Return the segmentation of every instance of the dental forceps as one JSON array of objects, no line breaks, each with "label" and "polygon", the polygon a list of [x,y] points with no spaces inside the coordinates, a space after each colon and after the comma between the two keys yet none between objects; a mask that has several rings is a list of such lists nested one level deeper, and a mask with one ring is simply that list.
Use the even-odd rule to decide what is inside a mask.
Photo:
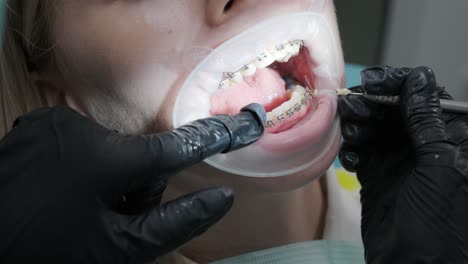
[{"label": "dental forceps", "polygon": [[[399,96],[395,96],[375,95],[364,93],[352,92],[350,89],[356,88],[354,87],[350,88],[345,88],[337,89],[337,95],[342,96],[355,95],[364,97],[370,101],[378,104],[391,105],[399,105]],[[440,99],[440,105],[443,110],[447,112],[452,112],[457,113],[468,114],[468,102],[456,101],[454,100]],[[360,87],[359,85],[355,87]]]}]

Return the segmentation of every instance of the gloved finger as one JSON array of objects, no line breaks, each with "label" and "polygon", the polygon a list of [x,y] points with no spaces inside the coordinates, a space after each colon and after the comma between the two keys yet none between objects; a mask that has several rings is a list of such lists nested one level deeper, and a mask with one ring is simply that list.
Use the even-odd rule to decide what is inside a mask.
[{"label": "gloved finger", "polygon": [[[370,94],[389,95],[398,95],[403,83],[404,83],[406,78],[412,69],[407,67],[399,68],[393,68],[389,66],[379,65],[375,65],[367,68],[361,71],[361,78],[362,82],[360,91],[356,92],[365,92]],[[452,100],[452,96],[446,91],[445,87],[436,84],[436,89],[438,93],[440,98]]]},{"label": "gloved finger", "polygon": [[162,199],[163,194],[166,188],[168,183],[168,179],[156,179],[155,181],[148,184],[145,188],[135,189],[128,192],[124,194],[125,199],[120,199],[120,203],[118,203],[116,207],[114,207],[117,212],[125,214],[139,214],[149,209],[159,205]]},{"label": "gloved finger", "polygon": [[453,97],[449,94],[444,86],[436,85],[436,91],[440,99],[454,100],[453,99]]},{"label": "gloved finger", "polygon": [[451,140],[452,140],[457,143],[460,147],[460,151],[466,154],[468,154],[468,115],[458,115],[458,116],[450,121],[446,126],[447,126],[447,130]]},{"label": "gloved finger", "polygon": [[341,165],[348,171],[353,172],[357,172],[357,171],[361,166],[361,165],[366,163],[369,155],[367,151],[363,148],[348,144],[345,140],[340,147],[339,156],[338,155]]},{"label": "gloved finger", "polygon": [[[228,116],[220,116],[220,118],[224,118],[224,123],[231,137],[231,141],[228,148],[222,151],[222,153],[227,153],[244,147],[253,143],[258,140],[264,131],[264,127],[266,120],[266,113],[262,105],[255,103],[246,106],[242,108],[240,114],[236,115],[234,119]],[[252,122],[255,125],[252,128]],[[253,120],[257,122],[251,121]]]},{"label": "gloved finger", "polygon": [[266,114],[263,106],[255,103],[243,108],[239,114],[235,116],[221,115],[209,118],[198,120],[174,130],[170,132],[161,133],[157,135],[147,136],[148,143],[152,146],[152,161],[158,171],[166,171],[180,170],[184,168],[197,163],[215,154],[223,152],[224,153],[250,145],[259,139],[264,134],[264,124],[266,120]]},{"label": "gloved finger", "polygon": [[360,146],[368,144],[377,140],[381,134],[379,131],[380,129],[380,123],[376,122],[352,121],[342,120],[341,125],[341,131],[343,139],[350,145],[356,146]]},{"label": "gloved finger", "polygon": [[[362,96],[356,95],[339,96],[338,100],[338,112],[342,120],[364,121],[365,120],[380,120],[384,118],[384,113],[389,110],[388,106],[383,105],[373,102]],[[357,93],[363,93],[364,91],[360,86],[350,88],[351,91]]]},{"label": "gloved finger", "polygon": [[361,72],[361,77],[362,83],[361,85],[366,92],[370,94],[385,95],[400,95],[400,90],[407,76],[411,70],[410,68],[393,68],[389,66],[378,65],[376,66],[368,67]]},{"label": "gloved finger", "polygon": [[349,95],[345,96],[340,96],[338,99],[338,112],[341,119],[358,120],[358,121],[367,120],[372,116],[372,110],[369,104],[368,100],[361,96],[353,95]]},{"label": "gloved finger", "polygon": [[446,131],[446,126],[444,121],[441,116],[441,111],[439,99],[436,87],[436,82],[434,74],[430,68],[424,67],[418,67],[410,72],[401,92],[401,106],[406,122],[407,127],[412,139],[413,144],[417,148],[423,145],[438,142],[447,142],[449,137]]},{"label": "gloved finger", "polygon": [[169,252],[176,249],[204,232],[223,217],[231,207],[233,203],[233,194],[231,189],[223,187],[209,189],[181,197],[152,210],[143,215],[137,216],[118,216],[118,222],[113,231],[112,235],[118,238],[113,240],[117,242],[119,247],[125,251],[129,257],[138,258],[138,261],[147,261],[152,260]]},{"label": "gloved finger", "polygon": [[[464,116],[463,114],[453,112],[443,111],[442,114],[442,119],[446,122],[444,123],[448,124],[457,119]],[[445,87],[437,85],[436,89],[437,91],[437,93],[440,99],[453,100],[453,97],[447,92]],[[451,138],[454,139],[450,133],[449,133]],[[446,129],[450,132],[453,132],[449,129]],[[455,140],[455,142],[459,142],[457,141]]]},{"label": "gloved finger", "polygon": [[118,193],[124,193],[142,188],[159,180],[164,180],[168,177],[187,167],[200,162],[206,158],[218,153],[232,151],[249,145],[255,142],[263,135],[265,128],[266,114],[262,105],[252,104],[243,108],[239,114],[235,116],[221,115],[198,120],[171,131],[156,134],[124,137],[113,135],[108,141],[110,148],[108,155],[115,155],[110,159],[114,162],[119,160],[125,164],[126,169],[119,179],[109,178]]}]

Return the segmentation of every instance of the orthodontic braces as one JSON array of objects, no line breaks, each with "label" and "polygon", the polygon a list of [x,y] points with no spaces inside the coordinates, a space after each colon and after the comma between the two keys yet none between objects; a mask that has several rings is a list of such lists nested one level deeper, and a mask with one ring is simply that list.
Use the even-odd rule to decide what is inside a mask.
[{"label": "orthodontic braces", "polygon": [[272,128],[281,123],[286,119],[284,115],[286,114],[289,118],[293,116],[295,112],[299,112],[302,108],[302,107],[307,105],[308,102],[316,96],[316,90],[314,91],[307,87],[306,91],[301,100],[301,103],[297,103],[291,108],[287,109],[284,113],[277,116],[275,120],[270,119],[265,122],[265,127],[270,128]]},{"label": "orthodontic braces", "polygon": [[[300,48],[304,46],[304,42],[301,40],[293,40],[279,45],[278,45],[272,50],[266,51],[261,54],[254,60],[249,63],[245,64],[241,69],[233,72],[226,72],[225,74],[226,78],[222,80],[219,84],[218,89],[225,89],[229,87],[231,83],[236,84],[240,83],[244,77],[250,76],[254,74],[257,68],[267,67],[270,64],[277,60],[281,62],[286,62],[290,58],[298,54],[300,50]],[[281,54],[282,59],[275,57],[276,53]],[[263,66],[266,62],[267,66]]]}]

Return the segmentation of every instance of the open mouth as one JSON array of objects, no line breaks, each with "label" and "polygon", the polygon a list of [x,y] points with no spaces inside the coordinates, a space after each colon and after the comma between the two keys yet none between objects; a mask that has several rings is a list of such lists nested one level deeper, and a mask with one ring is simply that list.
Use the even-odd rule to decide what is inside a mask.
[{"label": "open mouth", "polygon": [[219,114],[236,115],[243,106],[256,102],[263,105],[267,112],[266,133],[259,141],[245,148],[225,154],[219,154],[206,159],[207,163],[219,169],[236,174],[259,177],[269,177],[286,175],[313,167],[318,171],[326,169],[332,161],[339,142],[339,125],[336,117],[337,101],[336,89],[340,88],[343,75],[343,65],[339,44],[328,21],[320,13],[304,12],[271,18],[254,26],[226,41],[214,50],[192,71],[180,90],[174,106],[173,116],[174,128],[194,120]]},{"label": "open mouth", "polygon": [[302,40],[293,40],[286,43],[277,45],[274,49],[264,52],[238,70],[233,72],[225,73],[219,85],[219,90],[211,96],[211,107],[210,111],[211,115],[222,114],[236,115],[242,107],[253,102],[262,104],[267,112],[266,132],[274,134],[283,132],[296,126],[312,111],[316,108],[315,96],[317,91],[312,85],[315,77],[311,71],[314,66],[309,51]]}]

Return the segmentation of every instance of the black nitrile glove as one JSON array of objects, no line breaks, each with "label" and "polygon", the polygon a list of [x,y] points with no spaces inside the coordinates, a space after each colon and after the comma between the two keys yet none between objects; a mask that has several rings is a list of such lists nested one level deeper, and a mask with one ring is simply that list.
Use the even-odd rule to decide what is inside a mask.
[{"label": "black nitrile glove", "polygon": [[152,135],[124,136],[106,129],[68,108],[60,107],[41,109],[19,118],[11,132],[0,141],[0,263],[141,263],[152,260],[173,250],[202,233],[221,218],[230,208],[233,202],[232,190],[223,187],[208,189],[182,197],[162,205],[149,208],[150,203],[141,207],[139,214],[128,214],[128,211],[136,211],[122,204],[122,197],[129,193],[154,187],[152,196],[159,196],[169,176],[214,154],[240,148],[255,142],[264,133],[265,112],[260,105],[250,105],[237,116],[219,116],[199,120],[172,131]]},{"label": "black nitrile glove", "polygon": [[443,88],[438,87],[432,70],[427,67],[394,69],[386,66],[375,66],[362,71],[362,88],[358,92],[379,95],[400,95],[401,106],[377,105],[360,96],[350,95],[339,99],[339,111],[342,121],[342,132],[344,140],[340,153],[340,159],[344,167],[350,171],[355,171],[362,186],[361,194],[362,210],[362,235],[367,263],[468,263],[468,115],[441,113],[439,98],[451,99]]}]

